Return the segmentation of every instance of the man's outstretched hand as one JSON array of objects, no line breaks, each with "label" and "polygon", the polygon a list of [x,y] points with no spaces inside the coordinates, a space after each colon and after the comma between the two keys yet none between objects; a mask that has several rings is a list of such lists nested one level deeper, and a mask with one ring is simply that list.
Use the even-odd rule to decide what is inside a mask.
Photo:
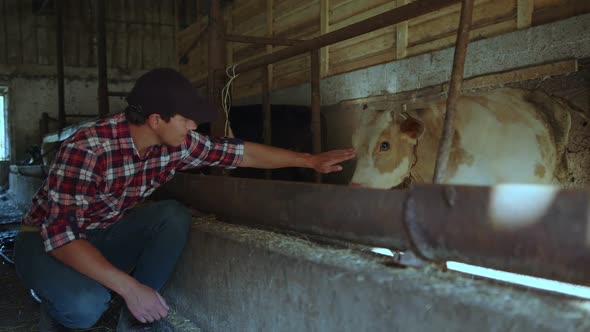
[{"label": "man's outstretched hand", "polygon": [[345,149],[343,150],[333,150],[313,155],[309,155],[308,159],[309,167],[320,173],[324,174],[342,170],[342,166],[338,165],[339,163],[355,158],[355,149]]}]

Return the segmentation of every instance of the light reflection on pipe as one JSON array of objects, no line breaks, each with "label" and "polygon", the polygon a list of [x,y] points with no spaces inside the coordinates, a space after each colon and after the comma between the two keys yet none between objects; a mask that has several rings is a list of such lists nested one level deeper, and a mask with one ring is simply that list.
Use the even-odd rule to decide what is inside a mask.
[{"label": "light reflection on pipe", "polygon": [[[497,270],[453,261],[446,262],[447,269],[459,272],[510,283],[537,289],[563,294],[585,299],[590,299],[590,287],[573,284],[542,278],[535,277]],[[378,254],[394,257],[392,251],[386,248],[372,248],[371,251]]]},{"label": "light reflection on pipe", "polygon": [[508,272],[482,267],[457,262],[449,261],[446,264],[448,269],[460,272],[479,276],[525,286],[532,288],[569,295],[586,299],[590,299],[590,287],[582,286],[553,280],[529,276]]}]

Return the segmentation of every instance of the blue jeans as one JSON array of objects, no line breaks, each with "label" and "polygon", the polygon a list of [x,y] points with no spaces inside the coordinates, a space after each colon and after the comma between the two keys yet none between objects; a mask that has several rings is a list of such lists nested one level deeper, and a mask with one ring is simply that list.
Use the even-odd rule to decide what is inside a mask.
[{"label": "blue jeans", "polygon": [[[169,278],[186,243],[191,222],[191,213],[185,206],[173,200],[156,202],[135,208],[127,212],[118,222],[106,229],[87,231],[87,240],[96,247],[111,264],[127,273],[133,270],[133,277],[141,283],[157,290],[161,289]],[[69,328],[87,328],[93,326],[108,307],[111,292],[104,286],[64,264],[45,252],[39,232],[20,232],[15,239],[14,258],[17,272],[28,287],[33,289],[45,303],[48,313],[60,324]]]}]

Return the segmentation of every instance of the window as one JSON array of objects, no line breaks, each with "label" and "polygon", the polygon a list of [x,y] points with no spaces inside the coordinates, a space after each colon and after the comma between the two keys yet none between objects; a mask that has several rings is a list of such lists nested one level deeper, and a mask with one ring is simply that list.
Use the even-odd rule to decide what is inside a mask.
[{"label": "window", "polygon": [[0,86],[0,160],[9,160],[9,147],[7,123],[8,100],[7,99],[7,88]]}]

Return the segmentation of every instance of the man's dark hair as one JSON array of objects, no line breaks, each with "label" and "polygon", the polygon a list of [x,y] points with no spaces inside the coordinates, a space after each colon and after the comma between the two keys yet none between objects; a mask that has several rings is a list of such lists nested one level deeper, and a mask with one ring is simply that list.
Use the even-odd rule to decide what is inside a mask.
[{"label": "man's dark hair", "polygon": [[[131,124],[138,125],[142,125],[146,123],[147,117],[150,115],[145,115],[145,114],[137,110],[137,108],[133,106],[127,106],[124,113],[125,113],[125,117],[127,121]],[[169,122],[171,117],[172,117],[176,114],[170,116],[168,115],[159,114],[162,119],[166,122]]]}]

